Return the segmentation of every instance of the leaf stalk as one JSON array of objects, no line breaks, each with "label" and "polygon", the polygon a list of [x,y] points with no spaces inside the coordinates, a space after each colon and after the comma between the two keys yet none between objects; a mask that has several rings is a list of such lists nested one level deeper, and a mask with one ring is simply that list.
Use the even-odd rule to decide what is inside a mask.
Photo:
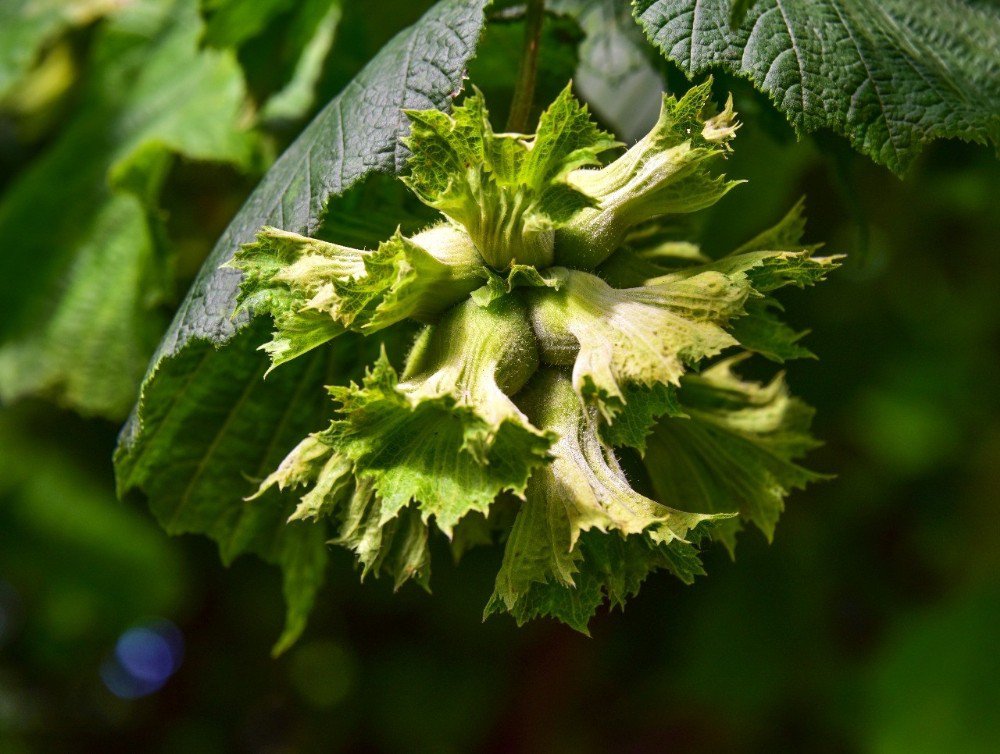
[{"label": "leaf stalk", "polygon": [[523,133],[528,129],[530,112],[533,104],[541,33],[544,17],[544,0],[528,0],[525,17],[525,34],[521,60],[506,128],[508,132]]}]

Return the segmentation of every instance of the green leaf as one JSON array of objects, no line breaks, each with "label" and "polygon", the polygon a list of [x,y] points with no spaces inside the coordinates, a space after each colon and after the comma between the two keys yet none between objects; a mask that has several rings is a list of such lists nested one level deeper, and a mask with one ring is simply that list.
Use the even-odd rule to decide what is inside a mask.
[{"label": "green leaf", "polygon": [[0,198],[0,234],[10,242],[0,292],[7,314],[0,326],[0,393],[6,401],[31,393],[45,394],[86,413],[121,419],[127,413],[146,362],[165,323],[157,306],[170,291],[170,271],[156,199],[175,153],[196,160],[222,160],[246,167],[253,163],[253,139],[238,125],[245,94],[239,69],[231,55],[197,48],[201,28],[194,0],[124,8],[98,32],[81,108],[56,141]]},{"label": "green leaf", "polygon": [[[994,3],[977,0],[937,0],[917,3],[906,0],[757,0],[734,29],[730,24],[731,0],[635,0],[634,12],[650,41],[691,77],[719,67],[746,77],[769,96],[799,133],[830,129],[848,138],[855,149],[897,173],[904,172],[925,144],[937,138],[958,138],[985,144],[1000,142],[1000,115],[996,107],[1000,92],[995,46],[1000,35],[1000,11]],[[738,8],[733,7],[733,18],[739,18]]]},{"label": "green leaf", "polygon": [[470,301],[455,308],[439,325],[426,329],[414,347],[401,383],[384,355],[366,376],[361,386],[330,388],[341,413],[327,432],[338,450],[353,461],[358,479],[370,480],[383,501],[383,522],[412,500],[418,503],[426,521],[431,515],[447,535],[462,517],[472,511],[486,512],[500,491],[522,494],[532,469],[544,463],[553,438],[533,427],[507,395],[516,393],[537,368],[537,355],[524,308],[510,297],[483,308]]},{"label": "green leaf", "polygon": [[771,297],[751,299],[745,306],[746,316],[739,318],[733,323],[731,331],[733,335],[746,350],[758,353],[775,362],[780,363],[790,360],[805,358],[815,358],[814,354],[798,342],[810,331],[797,331],[779,318],[780,304]]},{"label": "green leaf", "polygon": [[728,275],[745,275],[753,289],[753,296],[746,301],[743,314],[731,324],[730,331],[743,348],[759,353],[778,363],[797,358],[813,358],[813,354],[799,343],[808,331],[796,331],[780,319],[781,305],[770,293],[788,285],[803,288],[815,285],[840,264],[841,255],[819,257],[812,254],[820,245],[806,245],[801,242],[805,221],[801,199],[776,225],[759,234],[726,257],[706,265],[689,267],[647,280],[648,284],[680,280],[709,269]]},{"label": "green leaf", "polygon": [[486,285],[472,292],[471,299],[481,306],[487,306],[509,294],[517,288],[549,287],[558,289],[562,281],[558,275],[553,275],[547,270],[543,273],[532,265],[512,264],[506,269],[506,275],[502,275],[486,268],[487,276]]},{"label": "green leaf", "polygon": [[619,158],[601,169],[579,169],[566,178],[570,186],[595,200],[594,206],[583,208],[557,231],[557,262],[571,267],[588,268],[596,266],[617,250],[632,227],[664,215],[694,212],[712,205],[740,182],[713,175],[711,167],[714,158],[724,155],[737,128],[731,98],[722,112],[710,117],[707,113],[711,91],[711,80],[688,91],[680,100],[664,94],[659,119],[651,131]]},{"label": "green leaf", "polygon": [[608,150],[621,145],[611,135],[599,129],[591,118],[586,105],[581,103],[573,96],[571,87],[567,86],[556,99],[541,115],[531,146],[521,170],[520,178],[525,184],[543,187],[566,176],[569,172],[582,167],[600,165],[599,155]]},{"label": "green leaf", "polygon": [[289,610],[286,638],[299,632],[323,577],[325,527],[302,523],[284,525],[295,506],[272,497],[247,502],[240,499],[247,489],[247,476],[260,478],[279,461],[288,449],[327,408],[321,389],[340,375],[338,363],[349,351],[324,353],[278,372],[265,383],[262,378],[268,362],[252,348],[262,334],[261,328],[250,328],[239,336],[243,348],[231,350],[223,360],[211,351],[188,350],[181,354],[178,366],[195,373],[210,366],[216,372],[214,381],[190,384],[179,394],[175,380],[156,380],[147,388],[148,418],[156,433],[141,438],[140,455],[117,457],[119,491],[141,488],[148,498],[153,513],[169,534],[204,533],[219,542],[222,559],[228,563],[243,552],[253,552],[283,567]]},{"label": "green leaf", "polygon": [[44,44],[68,28],[85,25],[118,8],[120,4],[112,0],[79,0],[69,3],[64,0],[6,0],[0,8],[0,100],[13,87],[30,68]]},{"label": "green leaf", "polygon": [[[818,444],[809,433],[813,411],[803,402],[790,396],[781,374],[766,385],[742,380],[732,370],[742,357],[725,360],[699,374],[684,376],[678,398],[686,416],[661,419],[647,443],[645,462],[658,500],[704,513],[730,511],[738,507],[741,519],[754,523],[770,541],[788,493],[824,477],[801,467],[794,461]],[[712,533],[733,552],[739,521],[724,522]]]},{"label": "green leaf", "polygon": [[[261,500],[244,504],[245,473],[260,477],[275,466],[299,438],[318,428],[330,407],[321,385],[336,383],[343,367],[368,361],[357,335],[339,337],[326,352],[302,357],[262,382],[268,363],[255,349],[267,336],[264,327],[246,328],[247,316],[233,318],[241,273],[220,267],[265,224],[308,235],[320,227],[327,203],[375,172],[401,170],[406,154],[396,141],[404,123],[399,107],[445,107],[458,87],[482,27],[484,2],[445,0],[387,45],[343,92],[330,103],[276,163],[230,225],[208,259],[149,367],[136,408],[122,435],[115,461],[120,491],[141,490],[169,529],[205,533],[223,544],[224,556],[253,551],[289,570],[308,554],[317,563],[324,550],[322,528],[301,522],[286,527],[283,522],[293,511]],[[303,614],[318,588],[321,571],[316,569],[312,580],[286,578],[286,592],[295,615]],[[310,532],[297,551],[291,538]],[[241,522],[246,510],[259,515]]]},{"label": "green leaf", "polygon": [[436,111],[406,111],[412,123],[411,135],[404,141],[413,152],[405,182],[421,200],[465,227],[483,258],[496,269],[504,269],[512,263],[547,267],[553,256],[553,231],[591,201],[587,196],[567,186],[566,175],[581,166],[599,164],[598,155],[618,145],[610,136],[597,128],[585,107],[574,98],[568,85],[540,118],[535,136],[493,133],[481,93],[476,91],[449,115]]},{"label": "green leaf", "polygon": [[161,333],[163,321],[147,309],[141,295],[155,289],[162,270],[140,203],[132,196],[117,195],[109,198],[83,235],[77,238],[76,258],[68,270],[68,285],[58,306],[36,332],[5,343],[0,348],[0,395],[5,401],[39,392],[58,397],[60,402],[85,412],[120,417],[127,411],[150,349]]},{"label": "green leaf", "polygon": [[707,271],[717,272],[729,276],[744,275],[756,292],[768,293],[787,286],[805,288],[823,280],[827,274],[838,266],[842,255],[819,257],[813,256],[810,248],[806,247],[796,251],[757,251],[732,254],[707,264],[683,269],[646,281],[647,285],[665,284],[693,278]]},{"label": "green leaf", "polygon": [[582,399],[597,406],[609,426],[605,434],[612,443],[643,450],[648,429],[659,415],[681,413],[672,391],[688,368],[737,344],[779,361],[810,355],[798,342],[801,336],[773,315],[777,302],[764,294],[789,284],[804,287],[820,281],[837,263],[837,257],[813,257],[809,247],[796,251],[762,251],[734,254],[713,262],[688,266],[646,281],[639,287],[615,289],[593,274],[556,268],[549,273],[560,281],[557,287],[530,292],[532,321],[545,363],[572,366],[573,387]]},{"label": "green leaf", "polygon": [[358,309],[352,325],[367,335],[406,319],[428,322],[434,321],[445,311],[464,299],[488,276],[481,259],[467,234],[448,223],[442,223],[407,238],[397,231],[393,237],[379,245],[378,250],[364,258],[365,274],[343,282],[335,293],[348,309]]},{"label": "green leaf", "polygon": [[[746,308],[747,316],[735,321],[732,332],[745,349],[756,352],[778,363],[800,358],[815,358],[814,354],[798,343],[809,331],[796,331],[781,320],[778,315],[783,307],[772,297],[763,295],[748,302]],[[820,245],[806,245],[802,242],[805,226],[804,199],[800,199],[779,222],[740,246],[732,255],[758,251],[777,250],[794,252],[805,251],[810,253],[818,249]],[[835,263],[837,257],[823,261],[809,255],[808,269],[812,274],[799,279],[799,286],[811,285],[820,280],[830,264]]]},{"label": "green leaf", "polygon": [[[691,547],[685,540],[689,532],[710,518],[669,508],[633,491],[612,450],[601,438],[599,414],[581,403],[568,377],[555,369],[541,372],[520,402],[535,424],[556,434],[559,439],[552,448],[552,462],[536,470],[529,481],[527,493],[510,534],[494,592],[486,611],[487,615],[507,609],[520,622],[541,614],[554,615],[581,631],[606,594],[613,604],[620,604],[635,591],[647,572],[659,566],[657,551]],[[584,547],[579,536],[589,530],[604,532],[605,536],[589,538]],[[637,548],[630,540],[641,541]]]},{"label": "green leaf", "polygon": [[613,422],[602,427],[602,436],[609,445],[616,447],[630,447],[644,454],[646,445],[646,439],[659,418],[665,415],[675,416],[683,415],[683,409],[677,399],[676,387],[659,383],[652,386],[627,385],[624,389],[624,408],[615,417]]},{"label": "green leaf", "polygon": [[514,516],[500,516],[499,512],[506,514],[511,506],[505,505],[500,501],[507,502],[507,498],[502,496],[492,505],[488,516],[477,512],[468,514],[454,527],[450,543],[452,555],[455,563],[459,563],[467,551],[479,546],[494,544],[497,531],[509,531]]}]

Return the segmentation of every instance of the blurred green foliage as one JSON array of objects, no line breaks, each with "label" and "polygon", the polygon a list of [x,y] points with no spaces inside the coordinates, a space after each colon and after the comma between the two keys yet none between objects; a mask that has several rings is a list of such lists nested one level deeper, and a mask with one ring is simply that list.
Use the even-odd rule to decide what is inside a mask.
[{"label": "blurred green foliage", "polygon": [[[994,644],[1000,629],[1000,530],[995,523],[1000,459],[1000,267],[999,164],[987,150],[950,142],[930,147],[902,182],[824,135],[797,142],[786,123],[742,80],[720,79],[717,94],[732,88],[744,122],[727,173],[750,180],[706,217],[700,232],[709,251],[730,248],[780,216],[800,195],[807,195],[808,238],[850,255],[844,270],[823,287],[788,301],[789,320],[814,329],[806,344],[821,358],[790,367],[796,390],[818,409],[816,432],[827,444],[812,456],[813,466],[838,478],[792,497],[773,545],[748,535],[734,564],[720,548],[709,554],[708,576],[689,588],[665,577],[652,580],[625,613],[598,615],[590,640],[552,623],[481,622],[481,596],[489,591],[500,553],[474,548],[456,569],[445,550],[435,552],[434,598],[410,586],[394,595],[388,582],[359,584],[348,555],[334,552],[330,579],[303,640],[278,661],[268,654],[284,618],[279,576],[251,559],[223,569],[213,544],[199,538],[166,539],[144,510],[115,502],[110,461],[117,427],[28,400],[0,412],[0,751],[389,751],[706,752],[993,752],[1000,737],[1000,662]],[[251,186],[231,169],[178,163],[163,178],[164,223],[179,250],[178,278],[187,280]],[[116,698],[100,683],[100,669],[122,631],[150,617],[168,618],[182,628],[188,647],[180,670],[161,691],[133,702]],[[72,78],[28,113],[8,106],[0,112],[0,190],[10,190],[69,126],[51,114],[84,108],[82,82]],[[346,3],[333,51],[316,83],[318,105],[334,94],[383,43],[427,5],[391,0],[376,13]],[[38,75],[58,54],[71,71],[88,57],[104,22],[88,17],[82,27],[56,22],[29,75]],[[296,64],[286,56],[282,81],[266,78],[274,40],[251,29],[232,44],[257,102],[283,87]],[[519,21],[491,26],[473,71],[491,100],[503,99],[504,69]],[[579,32],[552,24],[550,64],[564,78],[573,66]],[[278,148],[294,133],[276,125],[269,136]],[[668,86],[681,87],[677,71],[662,67]]]}]

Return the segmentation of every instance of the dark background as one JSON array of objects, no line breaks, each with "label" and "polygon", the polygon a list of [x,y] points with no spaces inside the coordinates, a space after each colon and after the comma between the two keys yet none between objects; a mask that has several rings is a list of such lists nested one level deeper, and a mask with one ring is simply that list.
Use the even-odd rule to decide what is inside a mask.
[{"label": "dark background", "polygon": [[[598,614],[590,639],[546,620],[517,629],[509,618],[480,619],[501,556],[498,548],[474,550],[456,567],[444,547],[435,553],[432,596],[409,584],[394,595],[388,582],[359,583],[351,558],[339,551],[305,638],[278,660],[269,657],[284,611],[277,572],[248,558],[225,570],[208,539],[167,539],[143,508],[116,502],[110,460],[118,427],[29,400],[0,410],[0,751],[240,751],[853,752],[988,752],[1000,750],[1000,526],[1000,437],[998,339],[1000,332],[1000,165],[989,150],[955,142],[932,145],[903,181],[854,154],[832,134],[796,140],[787,125],[746,84],[721,78],[716,90],[733,89],[744,123],[726,172],[750,180],[708,212],[700,231],[707,250],[722,253],[773,222],[802,194],[807,195],[807,240],[850,255],[843,268],[817,289],[785,295],[790,321],[813,330],[806,343],[820,358],[789,365],[791,388],[817,408],[816,434],[827,443],[809,457],[811,467],[838,476],[792,497],[771,546],[755,531],[743,535],[735,563],[719,548],[706,554],[707,576],[688,588],[660,574],[621,612]],[[180,162],[164,194],[173,227],[182,228],[189,276],[256,180],[230,170]],[[101,669],[123,631],[156,618],[179,626],[185,641],[184,663],[160,691],[134,700],[117,698],[101,680]],[[390,35],[417,17],[426,3],[394,3],[377,17],[349,8],[321,85],[321,103],[333,95]],[[58,120],[27,133],[0,127],[1,186],[45,149]],[[478,74],[492,102],[504,99],[500,41],[486,40]],[[242,49],[252,87],[266,88],[265,47]],[[549,51],[552,87],[565,81],[557,51]],[[85,59],[88,29],[73,31],[77,54]],[[684,81],[666,69],[667,84],[681,90]],[[273,134],[280,147],[298,130]]]}]

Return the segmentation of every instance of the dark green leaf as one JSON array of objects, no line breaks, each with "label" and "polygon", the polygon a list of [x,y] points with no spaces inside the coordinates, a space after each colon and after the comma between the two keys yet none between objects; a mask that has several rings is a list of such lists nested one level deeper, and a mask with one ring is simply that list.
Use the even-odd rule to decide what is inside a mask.
[{"label": "dark green leaf", "polygon": [[[997,52],[1000,35],[1000,8],[985,0],[759,0],[746,10],[744,1],[731,8],[731,0],[635,0],[634,11],[650,39],[665,55],[692,77],[718,66],[751,79],[756,87],[767,93],[800,134],[828,128],[848,138],[855,149],[901,174],[928,141],[938,138],[957,138],[983,143],[1000,143],[1000,64]],[[745,11],[737,27],[730,24],[730,11]]]},{"label": "dark green leaf", "polygon": [[290,512],[264,498],[245,505],[239,498],[253,489],[242,475],[264,477],[306,432],[321,428],[328,400],[320,386],[345,380],[340,364],[361,366],[373,359],[354,335],[342,336],[330,350],[298,359],[262,382],[267,359],[254,349],[265,339],[263,327],[244,329],[248,317],[233,318],[240,277],[238,270],[219,268],[265,224],[300,233],[310,233],[321,227],[328,202],[372,174],[401,170],[407,155],[397,139],[406,122],[402,108],[445,108],[457,90],[482,28],[485,0],[442,0],[411,28],[398,35],[313,121],[273,167],[222,236],[177,315],[149,369],[138,405],[122,436],[116,462],[120,490],[141,489],[149,496],[153,509],[172,531],[203,531],[222,543],[224,558],[246,551],[257,553],[285,568],[290,613],[286,639],[298,631],[320,580],[323,545],[322,527],[311,524],[280,525]]}]

